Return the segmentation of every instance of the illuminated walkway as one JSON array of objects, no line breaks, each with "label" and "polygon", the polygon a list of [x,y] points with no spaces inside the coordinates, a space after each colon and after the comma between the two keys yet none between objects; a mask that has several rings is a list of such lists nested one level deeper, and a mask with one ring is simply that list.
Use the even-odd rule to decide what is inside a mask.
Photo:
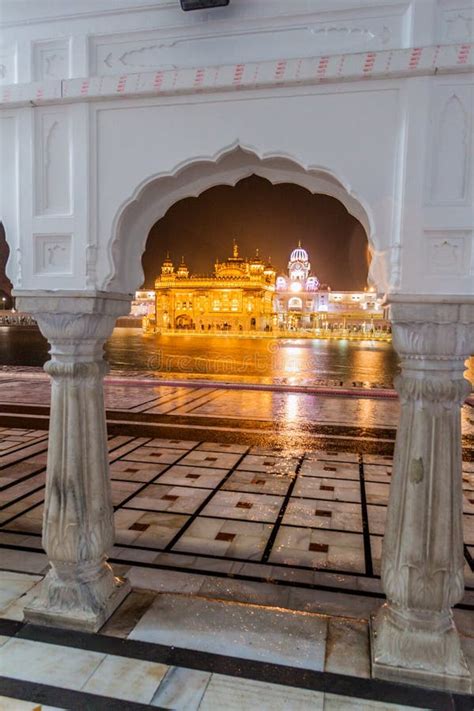
[{"label": "illuminated walkway", "polygon": [[[41,379],[20,379],[2,382],[0,416],[0,550],[1,561],[0,610],[0,695],[0,709],[33,709],[40,701],[51,707],[101,709],[153,707],[179,709],[394,709],[399,708],[468,709],[472,701],[466,697],[369,680],[368,618],[383,601],[379,575],[397,407],[396,400],[191,387],[111,384],[107,387],[111,481],[115,508],[116,544],[110,556],[116,572],[129,578],[134,590],[98,635],[22,625],[22,610],[48,567],[40,536],[44,494],[49,386]],[[463,473],[466,593],[455,613],[466,655],[474,669],[474,409],[465,405]],[[11,427],[21,419],[37,427]]]}]

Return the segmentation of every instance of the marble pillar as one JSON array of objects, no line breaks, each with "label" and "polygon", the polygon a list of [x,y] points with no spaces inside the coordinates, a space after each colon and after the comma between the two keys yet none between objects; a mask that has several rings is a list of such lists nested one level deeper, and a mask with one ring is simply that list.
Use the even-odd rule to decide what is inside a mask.
[{"label": "marble pillar", "polygon": [[401,372],[395,384],[400,397],[401,413],[397,435],[383,551],[382,581],[387,600],[371,622],[373,675],[377,677],[466,692],[471,690],[471,677],[461,648],[459,635],[453,620],[452,607],[462,599],[464,591],[463,568],[461,406],[471,389],[470,383],[464,378],[465,362],[474,349],[474,300],[463,296],[458,302],[453,298],[443,303],[404,300],[399,297],[391,302],[393,342],[401,360]]},{"label": "marble pillar", "polygon": [[127,296],[101,293],[72,295],[67,293],[33,296],[18,295],[19,308],[34,315],[43,334],[51,345],[51,359],[44,366],[52,381],[50,422],[43,534],[43,544],[50,562],[50,569],[41,585],[39,595],[24,609],[25,620],[36,624],[60,626],[88,631],[97,631],[129,592],[129,582],[115,577],[106,557],[114,542],[114,531],[103,388],[103,378],[108,368],[103,359],[103,345],[113,329],[117,316],[128,312],[130,300]]}]

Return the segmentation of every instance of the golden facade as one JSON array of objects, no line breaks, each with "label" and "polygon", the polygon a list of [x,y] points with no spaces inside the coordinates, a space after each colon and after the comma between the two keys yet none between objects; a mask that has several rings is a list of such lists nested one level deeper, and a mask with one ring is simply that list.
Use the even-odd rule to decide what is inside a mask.
[{"label": "golden facade", "polygon": [[176,269],[169,255],[161,267],[161,274],[155,281],[156,312],[155,327],[157,331],[164,332],[171,330],[187,330],[203,332],[229,331],[233,332],[250,331],[269,331],[272,326],[273,302],[276,273],[274,267],[269,263],[265,264],[259,255],[258,250],[253,258],[245,259],[239,255],[238,246],[234,240],[232,255],[222,262],[215,262],[213,275],[191,275],[183,259]]}]

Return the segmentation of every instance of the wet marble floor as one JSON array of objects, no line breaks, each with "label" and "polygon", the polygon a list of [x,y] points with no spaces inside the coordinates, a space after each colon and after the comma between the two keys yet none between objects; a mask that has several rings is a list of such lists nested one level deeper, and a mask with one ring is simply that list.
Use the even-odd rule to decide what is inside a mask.
[{"label": "wet marble floor", "polygon": [[[117,574],[129,577],[133,591],[98,635],[81,635],[22,624],[22,610],[49,567],[41,543],[47,440],[48,385],[40,380],[29,393],[24,381],[0,389],[0,411],[3,425],[17,406],[41,419],[39,428],[0,426],[0,710],[44,708],[130,709],[152,707],[191,711],[195,709],[400,709],[405,708],[472,709],[470,698],[370,680],[367,621],[384,599],[380,581],[380,560],[392,466],[393,437],[398,408],[396,400],[226,390],[218,388],[145,387],[123,384],[108,392],[110,475],[115,512],[116,542],[110,557]],[[463,482],[466,593],[454,612],[466,653],[474,669],[474,455],[471,432],[472,408],[465,406]],[[295,419],[280,419],[280,427],[292,429],[291,447],[272,439],[273,417],[283,410],[299,413]],[[153,430],[166,420],[171,436],[156,436]],[[359,417],[364,408],[372,410],[370,427]],[[314,412],[324,413],[331,426],[312,420]],[[58,673],[58,661],[67,658],[67,665]],[[249,433],[260,428],[256,444]],[[122,430],[113,433],[117,420]]]}]

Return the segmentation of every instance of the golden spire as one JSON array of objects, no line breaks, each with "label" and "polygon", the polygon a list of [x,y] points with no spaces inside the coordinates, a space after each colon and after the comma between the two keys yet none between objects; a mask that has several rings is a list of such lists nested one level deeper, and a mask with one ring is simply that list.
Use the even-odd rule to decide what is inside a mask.
[{"label": "golden spire", "polygon": [[301,241],[299,238],[298,243],[298,247],[301,248],[302,244],[301,246]]},{"label": "golden spire", "polygon": [[233,256],[234,258],[238,258],[239,256],[239,250],[237,242],[235,238],[233,240]]}]

